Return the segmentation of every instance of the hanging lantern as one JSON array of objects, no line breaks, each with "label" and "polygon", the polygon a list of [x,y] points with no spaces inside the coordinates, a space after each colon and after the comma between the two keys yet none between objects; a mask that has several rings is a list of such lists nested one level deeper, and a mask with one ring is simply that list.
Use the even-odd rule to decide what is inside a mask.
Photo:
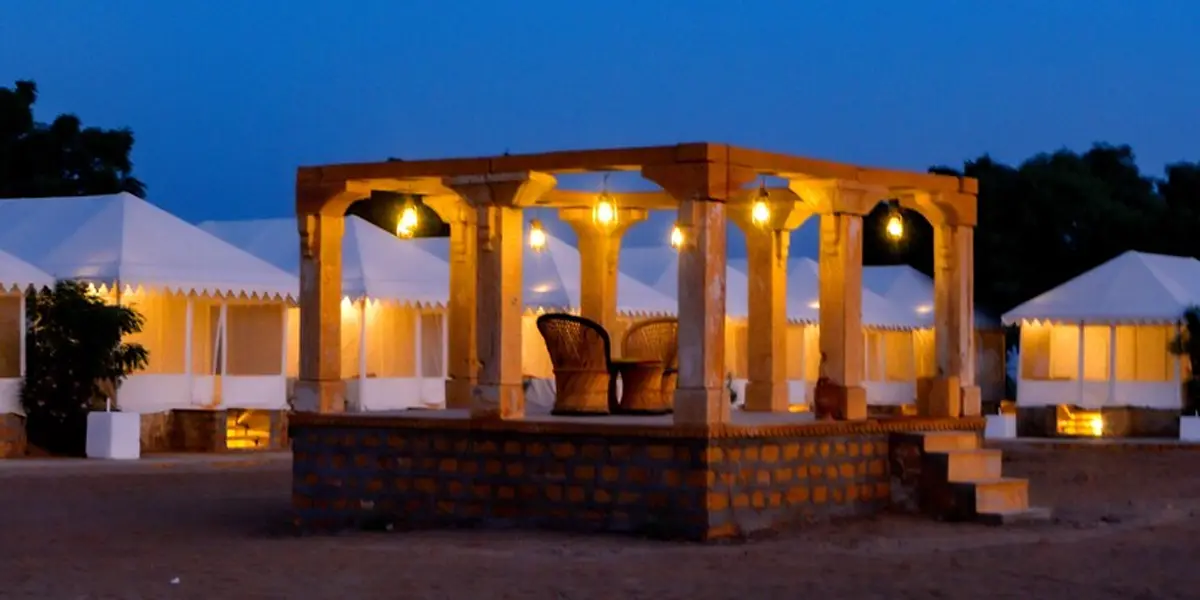
[{"label": "hanging lantern", "polygon": [[541,252],[545,248],[547,240],[547,235],[540,221],[535,219],[530,222],[529,243],[529,247],[535,252]]},{"label": "hanging lantern", "polygon": [[760,187],[756,198],[751,205],[751,221],[756,227],[763,228],[767,226],[771,217],[771,212],[769,203],[770,199],[770,194],[766,187],[765,178],[760,183]]},{"label": "hanging lantern", "polygon": [[900,240],[904,234],[904,224],[902,216],[899,210],[893,208],[890,212],[885,225],[885,231],[888,237],[894,240]]},{"label": "hanging lantern", "polygon": [[404,238],[412,238],[415,234],[419,221],[417,209],[413,203],[408,202],[402,210],[397,223],[396,232],[396,236]]},{"label": "hanging lantern", "polygon": [[607,184],[608,174],[605,174],[602,189],[593,208],[593,221],[598,225],[604,228],[609,228],[617,224],[618,220],[618,208],[614,197],[609,193]]},{"label": "hanging lantern", "polygon": [[679,225],[675,223],[670,235],[670,246],[677,250],[682,248],[684,241],[684,235],[683,231]]}]

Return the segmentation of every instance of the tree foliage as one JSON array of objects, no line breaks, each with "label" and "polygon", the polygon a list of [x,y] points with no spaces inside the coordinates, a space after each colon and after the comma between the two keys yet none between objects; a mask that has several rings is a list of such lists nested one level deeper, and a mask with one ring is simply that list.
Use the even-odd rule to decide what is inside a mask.
[{"label": "tree foliage", "polygon": [[31,443],[55,453],[82,454],[85,440],[87,413],[92,410],[104,410],[106,402],[129,374],[146,366],[149,354],[141,345],[122,342],[127,336],[141,331],[144,318],[131,307],[109,304],[88,290],[86,284],[74,281],[59,281],[53,290],[45,290],[27,297],[26,373],[20,394],[21,402],[27,416],[27,429]]},{"label": "tree foliage", "polygon": [[[1194,233],[1200,230],[1200,164],[1180,163],[1167,167],[1165,179],[1156,179],[1140,172],[1131,147],[1098,144],[1082,154],[1066,150],[1036,155],[1016,166],[1006,165],[986,155],[965,162],[961,168],[933,167],[930,172],[970,176],[979,180],[978,223],[975,235],[976,295],[979,305],[1002,312],[1128,250],[1200,256],[1200,241]],[[932,235],[928,224],[918,215],[906,211],[906,223],[913,236],[898,247],[881,235],[868,235],[863,259],[870,264],[908,263],[927,273],[932,273]],[[885,211],[878,210],[867,218],[866,231],[881,230]]]},{"label": "tree foliage", "polygon": [[60,115],[48,124],[38,123],[34,117],[34,105],[38,97],[36,84],[31,81],[18,81],[13,88],[0,88],[0,198],[89,195],[128,192],[145,197],[145,185],[133,176],[130,155],[134,141],[133,133],[126,129],[112,130],[83,126],[79,118],[69,114]]},{"label": "tree foliage", "polygon": [[1170,343],[1169,349],[1172,353],[1186,358],[1189,362],[1191,377],[1186,381],[1184,413],[1192,415],[1200,414],[1200,381],[1196,378],[1200,373],[1200,307],[1193,306],[1186,310],[1183,317],[1184,327]]}]

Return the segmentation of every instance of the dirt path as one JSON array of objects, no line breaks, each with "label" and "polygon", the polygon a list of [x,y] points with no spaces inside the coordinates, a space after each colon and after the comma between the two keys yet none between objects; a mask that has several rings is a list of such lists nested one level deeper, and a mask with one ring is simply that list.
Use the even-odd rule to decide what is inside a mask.
[{"label": "dirt path", "polygon": [[1196,598],[1200,593],[1200,454],[1188,452],[1144,453],[1015,451],[1005,469],[1013,475],[1033,477],[1034,503],[1055,506],[1059,517],[1052,524],[1010,529],[942,524],[901,516],[815,527],[751,544],[708,546],[661,543],[629,538],[469,531],[297,538],[288,531],[289,468],[286,461],[233,461],[221,467],[182,464],[90,474],[75,470],[2,473],[0,485],[0,598],[569,598],[740,599],[805,597],[846,598]]}]

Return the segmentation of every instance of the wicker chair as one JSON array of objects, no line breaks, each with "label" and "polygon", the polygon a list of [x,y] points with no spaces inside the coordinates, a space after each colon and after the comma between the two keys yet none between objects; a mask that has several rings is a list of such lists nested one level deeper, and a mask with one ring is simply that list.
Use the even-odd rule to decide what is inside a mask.
[{"label": "wicker chair", "polygon": [[554,370],[556,389],[555,400],[551,415],[607,415],[615,411],[617,405],[616,380],[611,359],[611,344],[609,336],[602,326],[586,318],[568,314],[551,313],[539,316],[536,323],[538,329],[545,341]]},{"label": "wicker chair", "polygon": [[674,318],[655,318],[634,323],[625,334],[622,345],[624,359],[650,359],[662,361],[664,368],[661,392],[664,400],[669,406],[674,393],[678,376],[678,320]]}]

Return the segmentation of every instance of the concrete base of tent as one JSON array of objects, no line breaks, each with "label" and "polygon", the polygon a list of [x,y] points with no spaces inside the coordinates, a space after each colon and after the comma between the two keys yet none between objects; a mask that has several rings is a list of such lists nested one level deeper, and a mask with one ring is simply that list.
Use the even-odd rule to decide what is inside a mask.
[{"label": "concrete base of tent", "polygon": [[278,410],[233,409],[190,409],[142,414],[142,453],[169,452],[190,452],[207,453],[233,451],[266,451],[287,449],[289,444],[287,430],[288,412]]},{"label": "concrete base of tent", "polygon": [[[1088,411],[1072,407],[1072,409],[1091,414],[1098,412],[1102,423],[1102,435],[1089,435],[1085,437],[1142,438],[1179,438],[1179,410],[1132,407],[1105,407],[1095,411]],[[1031,407],[1017,407],[1017,436],[1022,437],[1082,437],[1059,432],[1059,408],[1055,406]]]},{"label": "concrete base of tent", "polygon": [[1000,453],[979,448],[983,419],[891,419],[854,422],[815,421],[808,415],[735,413],[733,423],[717,428],[673,426],[670,417],[532,417],[510,421],[473,421],[463,410],[368,415],[299,413],[292,415],[293,499],[297,525],[304,531],[327,532],[350,528],[493,527],[544,528],[590,532],[622,532],[701,541],[759,535],[814,520],[872,515],[893,507],[953,518],[977,518],[991,511],[1002,516],[1028,511],[1026,481],[1000,478]]},{"label": "concrete base of tent", "polygon": [[25,420],[23,416],[11,413],[1,413],[0,418],[0,459],[7,458],[16,458],[25,456],[27,451],[26,433],[24,424]]}]

